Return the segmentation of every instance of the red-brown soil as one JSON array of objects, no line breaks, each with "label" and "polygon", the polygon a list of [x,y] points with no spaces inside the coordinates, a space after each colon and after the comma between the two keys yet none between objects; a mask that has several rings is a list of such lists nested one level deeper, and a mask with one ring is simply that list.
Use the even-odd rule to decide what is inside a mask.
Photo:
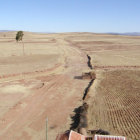
[{"label": "red-brown soil", "polygon": [[[48,139],[50,140],[55,138],[57,134],[64,131],[69,128],[69,116],[80,101],[83,95],[84,89],[88,83],[88,81],[84,81],[74,78],[75,76],[79,76],[83,70],[88,68],[87,65],[87,58],[85,54],[76,48],[74,48],[71,46],[61,38],[54,36],[57,40],[57,44],[54,49],[53,44],[51,47],[45,42],[46,47],[39,44],[38,48],[34,48],[33,54],[28,54],[28,50],[32,50],[31,42],[27,46],[31,48],[27,48],[25,43],[25,53],[27,53],[25,56],[18,56],[18,49],[14,52],[14,56],[9,56],[11,52],[7,53],[4,53],[5,57],[0,58],[0,64],[3,69],[1,69],[0,82],[0,139],[7,140],[17,140],[21,139],[26,140],[42,140],[46,139],[46,118],[48,118]],[[3,45],[7,46],[11,49],[8,43],[9,43],[7,38],[7,43],[1,45],[1,49]],[[39,55],[36,54],[38,50]],[[35,41],[32,45],[35,45]],[[21,43],[16,45],[22,45]],[[12,66],[10,71],[10,65]]]}]

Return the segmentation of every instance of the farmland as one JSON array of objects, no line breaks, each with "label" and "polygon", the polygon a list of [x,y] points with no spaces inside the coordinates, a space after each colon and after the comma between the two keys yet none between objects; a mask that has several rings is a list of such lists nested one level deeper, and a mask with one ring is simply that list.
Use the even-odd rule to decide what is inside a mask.
[{"label": "farmland", "polygon": [[126,136],[128,140],[138,140],[140,137],[139,131],[140,129],[139,121],[140,123],[140,105],[139,101],[140,95],[140,63],[139,65],[140,59],[140,37],[130,36],[126,36],[99,34],[90,34],[87,33],[83,34],[79,34],[76,36],[69,36],[65,39],[76,47],[90,55],[93,68],[97,75],[97,79],[94,82],[87,96],[86,102],[89,104],[88,117],[88,130],[94,130],[101,129],[109,131],[113,135],[121,135]]},{"label": "farmland", "polygon": [[138,140],[140,136],[139,133],[140,128],[140,124],[138,123],[140,120],[139,114],[140,108],[139,100],[140,96],[139,92],[140,90],[140,85],[139,87],[140,81],[140,71],[120,70],[114,71],[109,71],[102,73],[102,79],[99,87],[97,87],[97,93],[93,99],[88,99],[90,100],[89,119],[89,129],[97,129],[101,128],[105,130],[108,130],[111,134],[116,135],[120,135],[127,136],[128,139],[133,140],[133,139]]},{"label": "farmland", "polygon": [[130,140],[138,140],[140,137],[139,133],[140,125],[139,126],[140,118],[140,105],[139,101],[140,95],[140,36],[124,36],[103,34],[83,33],[44,34],[25,32],[23,40],[25,48],[25,55],[23,55],[21,42],[17,43],[15,40],[15,36],[16,32],[9,32],[7,33],[0,33],[0,139],[9,140],[17,140],[21,139],[32,140],[45,139],[46,135],[46,118],[48,118],[48,136],[49,140],[55,139],[56,135],[70,128],[71,121],[71,117],[74,113],[72,111],[83,103],[82,99],[85,90],[89,84],[91,80],[82,80],[80,77],[83,71],[89,71],[87,53],[91,58],[93,69],[96,74],[96,79],[91,86],[89,91],[85,98],[85,102],[87,102],[89,106],[88,115],[88,129],[98,129],[100,128],[108,131],[113,135],[121,135],[125,136]]}]

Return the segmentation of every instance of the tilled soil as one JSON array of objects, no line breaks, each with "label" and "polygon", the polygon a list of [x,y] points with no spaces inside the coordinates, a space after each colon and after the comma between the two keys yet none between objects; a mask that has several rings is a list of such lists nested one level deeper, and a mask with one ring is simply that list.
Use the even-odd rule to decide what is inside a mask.
[{"label": "tilled soil", "polygon": [[140,119],[140,115],[139,117],[140,111],[140,106],[139,101],[140,95],[139,90],[140,92],[140,71],[130,70],[116,70],[114,71],[107,71],[102,74],[102,79],[96,90],[96,95],[92,98],[88,99],[90,100],[89,106],[90,105],[88,114],[89,120],[89,129],[95,129],[95,130],[100,128],[108,131],[113,135],[121,135],[126,136],[128,140],[138,140],[140,137],[139,131],[140,129],[140,123],[139,125]]}]

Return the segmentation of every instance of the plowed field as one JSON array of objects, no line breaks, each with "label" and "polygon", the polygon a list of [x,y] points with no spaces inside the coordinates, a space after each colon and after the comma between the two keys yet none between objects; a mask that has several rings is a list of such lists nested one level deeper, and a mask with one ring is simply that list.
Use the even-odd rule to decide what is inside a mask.
[{"label": "plowed field", "polygon": [[96,129],[101,128],[107,130],[112,134],[117,135],[121,135],[125,136],[130,140],[138,140],[140,137],[140,132],[139,134],[140,126],[140,105],[139,101],[140,97],[140,71],[119,70],[117,71],[108,71],[103,73],[103,79],[102,79],[100,84],[97,88],[97,92],[94,98],[90,99],[89,120],[89,125],[90,129],[92,128]]}]

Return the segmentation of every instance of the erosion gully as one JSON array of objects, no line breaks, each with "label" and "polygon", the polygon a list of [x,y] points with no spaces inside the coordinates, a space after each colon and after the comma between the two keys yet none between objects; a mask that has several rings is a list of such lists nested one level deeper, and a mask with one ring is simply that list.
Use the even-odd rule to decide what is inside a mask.
[{"label": "erosion gully", "polygon": [[[75,115],[71,117],[72,122],[70,128],[70,130],[74,130],[80,133],[84,133],[86,136],[86,132],[85,131],[87,127],[88,122],[87,121],[87,117],[88,105],[85,100],[86,100],[86,98],[90,90],[91,86],[92,86],[95,79],[91,79],[89,83],[85,89],[83,93],[82,101],[82,105],[74,109]],[[88,54],[87,56],[88,59],[87,64],[88,66],[92,71],[93,67],[91,63],[91,58]]]}]

